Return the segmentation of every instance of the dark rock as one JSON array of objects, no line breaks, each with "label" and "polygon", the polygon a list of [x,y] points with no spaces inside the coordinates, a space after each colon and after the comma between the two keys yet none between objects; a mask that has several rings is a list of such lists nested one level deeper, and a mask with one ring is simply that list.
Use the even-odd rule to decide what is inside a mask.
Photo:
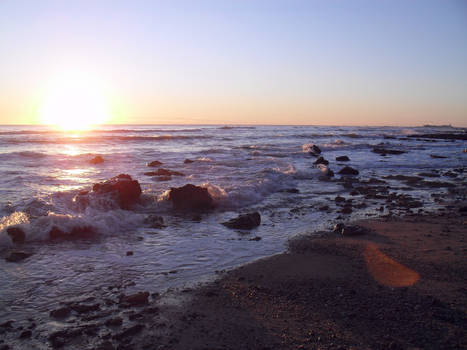
[{"label": "dark rock", "polygon": [[71,309],[79,314],[86,313],[93,311],[96,311],[100,309],[100,305],[98,303],[89,305],[84,304],[80,304],[76,303],[76,304],[69,305]]},{"label": "dark rock", "polygon": [[329,206],[327,205],[317,208],[321,211],[325,211],[329,210]]},{"label": "dark rock", "polygon": [[323,159],[325,158],[321,156],[313,163],[315,164],[319,164],[328,165],[329,163],[330,162],[325,159]]},{"label": "dark rock", "polygon": [[165,181],[169,181],[173,179],[172,178],[171,176],[159,176],[157,179],[157,181],[161,182]]},{"label": "dark rock", "polygon": [[254,237],[248,240],[251,241],[260,241],[262,238],[258,236]]},{"label": "dark rock", "polygon": [[190,164],[194,162],[194,161],[189,159],[185,159],[184,162],[184,164]]},{"label": "dark rock", "polygon": [[340,196],[336,196],[335,198],[335,202],[337,203],[344,202],[345,200],[345,198]]},{"label": "dark rock", "polygon": [[368,229],[365,228],[357,225],[353,225],[349,226],[344,226],[341,231],[340,233],[345,236],[350,236],[363,235],[368,233],[369,232]]},{"label": "dark rock", "polygon": [[10,251],[6,257],[5,258],[6,261],[11,262],[18,262],[23,260],[33,255],[30,253],[22,251]]},{"label": "dark rock", "polygon": [[78,329],[71,328],[69,329],[68,329],[57,331],[51,334],[48,338],[48,340],[51,344],[53,348],[59,348],[63,347],[66,343],[75,337],[80,335],[82,330]]},{"label": "dark rock", "polygon": [[336,161],[350,161],[349,157],[347,156],[338,156],[337,158],[336,156]]},{"label": "dark rock", "polygon": [[104,162],[104,160],[102,156],[98,155],[99,156],[96,156],[89,161],[92,164],[100,164]]},{"label": "dark rock", "polygon": [[70,232],[66,232],[55,226],[53,226],[49,232],[49,238],[53,240],[62,239],[76,239],[91,238],[95,236],[96,232],[93,227],[87,226],[77,226],[73,228]]},{"label": "dark rock", "polygon": [[153,161],[149,163],[147,163],[147,166],[150,167],[157,167],[163,164],[162,162],[156,160],[154,161]]},{"label": "dark rock", "polygon": [[95,350],[115,350],[115,348],[111,342],[107,340],[100,344],[99,344]]},{"label": "dark rock", "polygon": [[345,214],[349,214],[352,213],[352,207],[350,206],[345,206],[341,211],[341,213]]},{"label": "dark rock", "polygon": [[321,154],[321,150],[318,146],[314,145],[313,144],[309,151],[310,154],[314,156],[319,156],[317,155]]},{"label": "dark rock", "polygon": [[334,233],[338,233],[341,234],[343,229],[344,229],[345,225],[342,223],[338,223],[334,225],[333,231]]},{"label": "dark rock", "polygon": [[408,135],[408,137],[435,139],[439,139],[460,140],[467,140],[467,133],[465,132],[463,133],[446,133],[426,134],[420,134]]},{"label": "dark rock", "polygon": [[122,296],[119,303],[123,306],[130,307],[128,306],[133,306],[144,305],[148,303],[149,292],[139,292],[134,294],[126,296]]},{"label": "dark rock", "polygon": [[341,169],[338,173],[342,175],[358,175],[359,173],[359,171],[351,167],[345,166],[345,167]]},{"label": "dark rock", "polygon": [[121,326],[123,322],[123,319],[120,317],[117,317],[109,319],[105,322],[106,327],[107,326],[112,326],[114,327]]},{"label": "dark rock", "polygon": [[295,188],[291,188],[289,189],[285,189],[280,191],[280,192],[291,193],[296,194],[301,192],[297,189]]},{"label": "dark rock", "polygon": [[118,340],[123,340],[121,339],[127,338],[131,336],[135,335],[140,332],[144,329],[144,325],[140,324],[138,324],[128,328],[121,332],[115,335],[114,338]]},{"label": "dark rock", "polygon": [[168,198],[172,203],[175,209],[180,210],[203,210],[212,209],[214,206],[213,199],[206,188],[189,184],[182,187],[176,188],[171,188],[169,194]]},{"label": "dark rock", "polygon": [[19,337],[21,339],[31,338],[32,334],[33,333],[29,330],[26,330],[22,332]]},{"label": "dark rock", "polygon": [[438,155],[430,154],[430,157],[436,159],[445,159],[449,157],[443,156]]},{"label": "dark rock", "polygon": [[161,229],[161,228],[165,228],[163,217],[156,215],[150,215],[144,219],[144,224],[152,228]]},{"label": "dark rock", "polygon": [[133,256],[133,251],[127,251],[126,254],[126,256]]},{"label": "dark rock", "polygon": [[384,156],[388,154],[393,155],[398,155],[406,153],[405,151],[397,150],[386,149],[382,147],[376,147],[372,149],[372,153],[373,152]]},{"label": "dark rock", "polygon": [[10,237],[11,238],[13,243],[24,243],[25,239],[25,233],[21,228],[17,227],[8,227],[7,229],[7,233]]},{"label": "dark rock", "polygon": [[68,307],[63,307],[58,309],[50,311],[50,316],[56,318],[64,318],[68,317],[71,312],[71,309]]},{"label": "dark rock", "polygon": [[154,174],[151,176],[186,176],[183,173],[166,169],[160,168],[156,171],[151,173]]},{"label": "dark rock", "polygon": [[236,229],[242,229],[247,230],[252,229],[260,225],[261,221],[260,213],[256,212],[252,212],[254,213],[251,213],[240,215],[236,218],[230,220],[221,224],[229,228]]},{"label": "dark rock", "polygon": [[125,174],[121,174],[102,183],[94,184],[93,188],[93,192],[98,194],[102,194],[111,193],[116,195],[118,199],[119,205],[122,209],[128,209],[139,201],[140,196],[142,192],[139,182],[137,180],[133,180],[129,175]]}]

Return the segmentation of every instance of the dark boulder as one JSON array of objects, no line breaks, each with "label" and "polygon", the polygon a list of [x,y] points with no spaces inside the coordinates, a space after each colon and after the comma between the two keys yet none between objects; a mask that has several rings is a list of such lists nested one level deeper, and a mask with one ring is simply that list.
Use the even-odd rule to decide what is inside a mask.
[{"label": "dark boulder", "polygon": [[189,159],[185,159],[184,162],[184,164],[190,164],[194,162],[194,161]]},{"label": "dark boulder", "polygon": [[349,157],[347,156],[338,156],[337,158],[336,156],[336,161],[350,161]]},{"label": "dark boulder", "polygon": [[126,296],[122,296],[120,299],[119,303],[121,306],[128,307],[142,305],[148,304],[148,302],[149,292],[139,292],[134,294]]},{"label": "dark boulder", "polygon": [[328,165],[329,163],[330,162],[325,159],[323,159],[325,158],[321,156],[313,163],[315,164],[319,164]]},{"label": "dark boulder", "polygon": [[430,157],[436,159],[445,159],[449,157],[439,155],[431,154],[430,153]]},{"label": "dark boulder", "polygon": [[160,229],[165,227],[163,217],[156,215],[150,215],[144,219],[144,224],[152,228]]},{"label": "dark boulder", "polygon": [[351,167],[345,166],[345,167],[341,169],[338,173],[342,175],[358,175],[359,173],[359,171]]},{"label": "dark boulder", "polygon": [[333,232],[344,235],[345,236],[352,236],[368,234],[369,232],[370,231],[366,228],[356,225],[350,225],[348,226],[341,223],[339,223],[334,226]]},{"label": "dark boulder", "polygon": [[93,192],[99,194],[113,193],[118,197],[118,201],[119,205],[122,209],[128,209],[139,201],[140,196],[142,192],[139,182],[137,180],[133,180],[130,175],[124,174],[119,175],[101,183],[94,184],[93,188]]},{"label": "dark boulder", "polygon": [[214,206],[213,199],[206,188],[198,186],[192,184],[188,184],[178,188],[171,188],[169,192],[168,200],[172,202],[174,208],[178,210],[203,210],[212,209]]},{"label": "dark boulder", "polygon": [[252,229],[260,225],[261,221],[260,213],[256,212],[252,212],[254,213],[251,213],[240,215],[236,218],[230,220],[221,224],[229,228],[236,229],[242,229],[247,230]]},{"label": "dark boulder", "polygon": [[154,161],[153,161],[149,163],[147,163],[147,166],[150,167],[157,167],[163,164],[162,162],[156,160]]},{"label": "dark boulder", "polygon": [[314,145],[311,146],[313,147],[310,147],[309,153],[314,156],[319,156],[317,155],[321,154],[321,150],[318,146]]},{"label": "dark boulder", "polygon": [[386,149],[382,147],[376,147],[372,149],[372,152],[379,154],[383,156],[388,155],[386,154],[395,155],[399,155],[407,152],[399,150],[396,150]]},{"label": "dark boulder", "polygon": [[104,160],[102,156],[98,155],[99,156],[96,156],[89,161],[92,164],[100,164],[104,162]]},{"label": "dark boulder", "polygon": [[11,262],[18,262],[23,260],[33,255],[30,253],[22,251],[10,251],[6,257],[5,258],[6,261]]},{"label": "dark boulder", "polygon": [[96,232],[93,227],[89,226],[79,226],[73,227],[71,231],[64,231],[56,226],[53,226],[49,232],[49,238],[53,240],[66,239],[70,240],[75,239],[82,239],[91,238],[95,236]]},{"label": "dark boulder", "polygon": [[17,227],[8,227],[7,229],[7,233],[10,237],[11,238],[13,243],[24,243],[25,239],[25,233],[21,228]]},{"label": "dark boulder", "polygon": [[161,168],[154,172],[156,177],[157,176],[186,176],[183,173],[171,170]]}]

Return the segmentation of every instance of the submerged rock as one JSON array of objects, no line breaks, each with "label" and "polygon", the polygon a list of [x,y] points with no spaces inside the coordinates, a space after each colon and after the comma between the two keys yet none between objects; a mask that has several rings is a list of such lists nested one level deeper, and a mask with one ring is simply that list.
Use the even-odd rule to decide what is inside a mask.
[{"label": "submerged rock", "polygon": [[23,251],[10,251],[6,257],[5,258],[6,261],[11,262],[18,262],[23,260],[33,255],[30,253]]},{"label": "submerged rock", "polygon": [[102,156],[98,155],[99,156],[96,156],[89,161],[92,164],[100,164],[104,162],[104,160]]},{"label": "submerged rock", "polygon": [[337,158],[336,156],[336,161],[350,161],[350,158],[347,156],[338,156]]},{"label": "submerged rock", "polygon": [[139,292],[134,294],[126,296],[122,296],[119,302],[120,305],[126,307],[136,306],[140,305],[144,305],[148,303],[149,292]]},{"label": "submerged rock", "polygon": [[180,172],[166,169],[161,168],[154,172],[152,172],[154,177],[155,176],[184,176],[186,175]]},{"label": "submerged rock", "polygon": [[321,156],[313,163],[315,164],[319,164],[328,165],[329,163],[330,162],[325,159],[323,159],[325,158]]},{"label": "submerged rock", "polygon": [[194,162],[194,161],[189,159],[185,159],[184,162],[184,164],[190,164]]},{"label": "submerged rock", "polygon": [[11,238],[13,243],[24,243],[25,239],[25,232],[19,227],[8,227],[7,229],[7,233],[10,237]]},{"label": "submerged rock", "polygon": [[147,163],[147,166],[150,167],[157,167],[163,164],[162,162],[156,160],[154,161],[153,161],[149,163]]},{"label": "submerged rock", "polygon": [[99,194],[103,194],[112,193],[116,195],[118,199],[119,206],[123,209],[128,209],[139,201],[140,196],[142,192],[139,182],[137,180],[133,180],[130,175],[124,174],[119,175],[101,183],[94,184],[93,188],[93,192]]},{"label": "submerged rock", "polygon": [[386,149],[382,147],[376,147],[371,151],[373,152],[381,155],[384,156],[388,154],[393,155],[399,155],[407,152],[399,150],[396,150]]},{"label": "submerged rock", "polygon": [[198,186],[191,184],[187,184],[183,186],[178,188],[171,188],[169,192],[168,200],[172,202],[174,208],[178,210],[205,210],[212,209],[214,206],[213,199],[206,188]]},{"label": "submerged rock", "polygon": [[243,229],[247,230],[252,229],[260,225],[261,221],[260,213],[256,212],[252,212],[254,213],[251,213],[240,215],[238,217],[222,223],[225,226],[229,228],[236,229]]},{"label": "submerged rock", "polygon": [[358,175],[359,173],[359,171],[351,167],[347,166],[343,167],[338,173],[342,175]]},{"label": "submerged rock", "polygon": [[165,227],[163,217],[156,215],[150,215],[144,219],[144,223],[148,226],[152,228],[160,229]]}]

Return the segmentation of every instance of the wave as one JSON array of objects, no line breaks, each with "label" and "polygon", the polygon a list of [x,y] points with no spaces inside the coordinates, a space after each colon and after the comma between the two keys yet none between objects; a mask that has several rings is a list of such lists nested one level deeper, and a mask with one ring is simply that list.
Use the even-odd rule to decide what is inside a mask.
[{"label": "wave", "polygon": [[[117,134],[126,133],[130,134],[137,133],[176,133],[183,132],[187,133],[194,132],[201,132],[204,130],[200,128],[185,128],[181,129],[171,128],[172,129],[157,128],[145,129],[133,128],[124,129],[95,129],[77,132],[81,135],[92,134],[98,134],[102,133],[104,134],[113,133]],[[52,134],[63,135],[71,133],[67,131],[55,130],[36,130],[20,129],[22,130],[0,131],[0,135],[6,135],[4,136],[13,135],[48,135]]]},{"label": "wave", "polygon": [[224,126],[217,128],[223,130],[240,129],[256,129],[256,127],[252,126]]},{"label": "wave", "polygon": [[169,141],[197,139],[209,139],[215,136],[203,135],[169,135],[147,136],[83,136],[81,135],[76,137],[71,136],[58,138],[43,138],[31,139],[23,138],[5,139],[1,140],[2,143],[11,144],[69,144],[113,142],[148,142]]}]

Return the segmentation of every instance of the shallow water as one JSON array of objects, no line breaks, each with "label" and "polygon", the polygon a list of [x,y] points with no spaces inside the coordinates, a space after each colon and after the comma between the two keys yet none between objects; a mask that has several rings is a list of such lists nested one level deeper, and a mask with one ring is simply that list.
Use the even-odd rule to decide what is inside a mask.
[{"label": "shallow water", "polygon": [[[10,263],[0,260],[0,320],[34,318],[47,320],[45,312],[62,300],[92,293],[113,285],[127,285],[129,290],[161,291],[214,276],[215,271],[226,269],[284,250],[288,237],[328,228],[337,220],[349,220],[388,213],[377,210],[384,202],[366,199],[360,195],[350,196],[337,176],[323,182],[321,170],[312,163],[317,159],[309,155],[309,145],[317,144],[335,173],[346,164],[358,169],[360,181],[393,174],[413,175],[422,172],[433,172],[441,176],[430,180],[449,182],[465,190],[465,175],[458,171],[456,177],[443,176],[447,171],[464,168],[467,162],[466,141],[411,139],[408,135],[436,132],[465,132],[454,128],[343,127],[261,126],[255,127],[122,125],[101,127],[97,130],[75,134],[59,132],[44,127],[0,126],[0,250],[3,256],[16,247],[6,233],[6,227],[18,225],[26,232],[26,243],[20,248],[34,253],[31,257],[19,263]],[[142,203],[132,210],[116,209],[115,203],[96,202],[84,210],[72,200],[79,191],[91,189],[93,183],[107,179],[124,172],[139,181],[143,190]],[[217,207],[214,211],[202,215],[201,221],[193,221],[193,214],[175,213],[163,195],[171,187],[181,186],[187,183],[206,186],[215,200]],[[77,225],[91,225],[98,233],[92,240],[50,242],[47,237],[51,227],[57,226],[65,230]],[[387,180],[392,192],[406,193],[422,201],[426,209],[436,209],[438,204],[432,194],[444,194],[448,188],[410,188],[396,180]],[[224,227],[220,223],[245,212],[255,210],[261,213],[262,225],[250,232],[241,232]],[[143,173],[154,170],[145,165],[154,160],[162,161],[162,168],[183,172],[186,176],[173,176],[171,181],[160,181]],[[356,209],[349,215],[340,214],[334,198],[338,195],[354,199],[354,203],[365,203],[366,208]],[[162,215],[167,228],[153,229],[144,224],[144,220],[150,214]],[[379,144],[388,149],[405,150],[405,154],[382,156],[370,151]],[[103,164],[92,165],[89,160],[100,154],[105,160]],[[350,162],[335,162],[335,156],[348,155]],[[318,209],[325,205],[330,207],[326,212]],[[183,164],[186,158],[193,160],[191,164]],[[300,193],[288,193],[289,189],[297,189]],[[250,239],[261,236],[259,242]],[[430,155],[442,156],[447,158],[434,158]]]}]

